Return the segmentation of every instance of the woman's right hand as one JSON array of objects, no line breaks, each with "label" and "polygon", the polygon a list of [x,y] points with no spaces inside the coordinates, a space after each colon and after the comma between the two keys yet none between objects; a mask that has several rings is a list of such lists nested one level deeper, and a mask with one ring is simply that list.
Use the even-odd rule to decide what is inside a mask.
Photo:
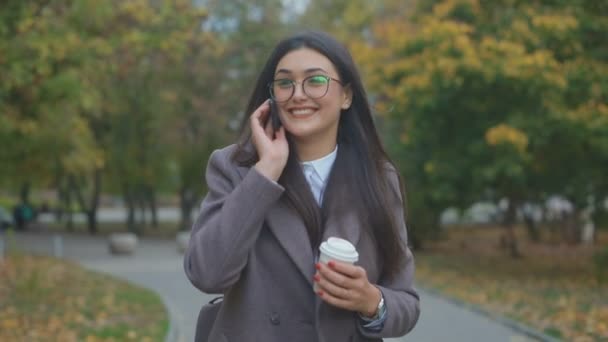
[{"label": "woman's right hand", "polygon": [[258,153],[259,159],[255,166],[256,170],[273,181],[277,181],[282,173],[287,161],[289,153],[289,149],[286,137],[285,129],[282,125],[273,135],[271,120],[267,120],[270,113],[270,104],[268,100],[258,107],[250,117],[250,123],[253,143]]}]

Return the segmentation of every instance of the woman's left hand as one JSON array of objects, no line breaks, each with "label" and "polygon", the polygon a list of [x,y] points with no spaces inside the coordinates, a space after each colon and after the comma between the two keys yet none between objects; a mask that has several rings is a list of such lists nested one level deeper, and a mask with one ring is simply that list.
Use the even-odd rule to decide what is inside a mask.
[{"label": "woman's left hand", "polygon": [[317,263],[316,267],[318,271],[315,275],[313,280],[318,285],[317,295],[327,303],[337,307],[352,311],[358,311],[362,316],[370,317],[375,314],[382,295],[379,289],[369,282],[365,269],[359,266],[335,261],[331,261],[327,264]]}]

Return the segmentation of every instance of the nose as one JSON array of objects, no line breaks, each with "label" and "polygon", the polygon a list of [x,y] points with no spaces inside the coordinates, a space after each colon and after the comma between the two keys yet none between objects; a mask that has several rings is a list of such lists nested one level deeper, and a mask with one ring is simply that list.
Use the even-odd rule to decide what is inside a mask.
[{"label": "nose", "polygon": [[297,101],[298,100],[303,100],[307,98],[307,96],[304,92],[302,83],[296,83],[295,86],[294,92],[292,98],[293,99]]}]

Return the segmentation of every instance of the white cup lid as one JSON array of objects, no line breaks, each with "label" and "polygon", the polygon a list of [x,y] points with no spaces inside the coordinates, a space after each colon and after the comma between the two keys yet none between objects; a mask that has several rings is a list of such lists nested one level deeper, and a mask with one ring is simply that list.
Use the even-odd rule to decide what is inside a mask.
[{"label": "white cup lid", "polygon": [[355,263],[358,259],[358,253],[353,245],[348,241],[340,238],[334,237],[330,237],[327,241],[323,242],[320,247],[321,253],[325,254],[330,258],[346,262]]}]

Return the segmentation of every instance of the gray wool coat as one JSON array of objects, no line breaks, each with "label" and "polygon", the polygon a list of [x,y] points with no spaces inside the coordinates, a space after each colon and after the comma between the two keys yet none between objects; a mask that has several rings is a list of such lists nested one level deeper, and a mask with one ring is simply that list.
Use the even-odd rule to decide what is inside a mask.
[{"label": "gray wool coat", "polygon": [[[205,293],[220,293],[224,295],[223,303],[203,306],[199,316],[196,334],[197,341],[225,342],[310,342],[381,341],[383,337],[403,336],[413,328],[419,316],[419,297],[413,287],[414,264],[411,252],[407,248],[407,261],[397,275],[390,280],[380,276],[381,266],[376,247],[369,235],[363,232],[354,212],[328,218],[323,237],[337,236],[346,239],[355,245],[359,253],[359,265],[365,269],[370,281],[378,286],[384,296],[388,315],[383,330],[377,333],[366,331],[361,325],[357,313],[334,307],[322,301],[312,290],[316,253],[312,250],[304,223],[295,211],[290,209],[282,196],[285,188],[259,174],[255,169],[238,166],[230,159],[236,145],[232,145],[211,154],[206,174],[208,191],[192,229],[190,243],[184,257],[185,271],[192,284]],[[404,244],[406,231],[402,203],[395,199],[394,214],[402,228]],[[394,170],[389,178],[398,188],[398,179]]]}]

